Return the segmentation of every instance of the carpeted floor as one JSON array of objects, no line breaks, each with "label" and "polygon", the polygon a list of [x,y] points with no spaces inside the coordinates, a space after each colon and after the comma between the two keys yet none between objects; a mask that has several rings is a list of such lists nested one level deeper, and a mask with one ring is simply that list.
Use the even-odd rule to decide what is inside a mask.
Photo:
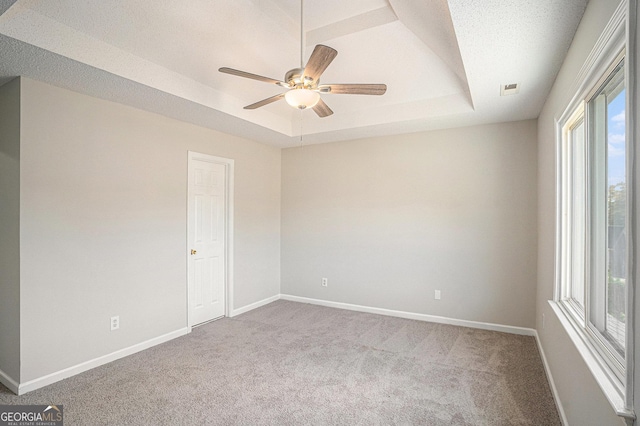
[{"label": "carpeted floor", "polygon": [[190,334],[19,397],[0,385],[0,404],[64,404],[65,425],[442,425],[561,425],[534,339],[530,337],[368,314],[285,301],[278,301],[231,319],[227,318],[196,328]]}]

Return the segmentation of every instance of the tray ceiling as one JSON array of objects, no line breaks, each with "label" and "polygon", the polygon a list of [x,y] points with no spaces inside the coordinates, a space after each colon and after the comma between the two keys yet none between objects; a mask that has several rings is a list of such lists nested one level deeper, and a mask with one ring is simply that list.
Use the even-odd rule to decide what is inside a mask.
[{"label": "tray ceiling", "polygon": [[[509,1],[505,0],[360,0],[354,3],[335,0],[306,0],[304,11],[304,63],[316,44],[326,44],[340,52],[321,78],[321,83],[385,83],[389,88],[384,96],[322,94],[324,101],[335,111],[333,116],[320,119],[311,111],[297,111],[282,100],[254,111],[243,110],[244,106],[284,91],[276,86],[219,73],[216,69],[225,66],[279,79],[290,69],[300,66],[300,4],[298,0],[195,0],[187,2],[152,0],[23,0],[0,2],[0,83],[20,75],[277,146],[299,145],[301,132],[307,144],[449,127],[537,118],[586,6],[586,0]],[[516,95],[500,97],[500,86],[518,82],[521,91]]]}]

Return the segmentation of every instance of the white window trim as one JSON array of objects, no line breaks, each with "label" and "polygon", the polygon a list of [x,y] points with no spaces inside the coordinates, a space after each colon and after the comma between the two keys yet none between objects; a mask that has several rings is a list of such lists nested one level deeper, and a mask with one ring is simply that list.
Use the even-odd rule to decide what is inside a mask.
[{"label": "white window trim", "polygon": [[[563,172],[563,138],[564,128],[593,90],[597,89],[597,84],[621,51],[627,47],[627,21],[628,1],[624,0],[619,5],[577,76],[570,93],[575,94],[562,115],[556,119],[556,257],[554,301],[548,301],[594,377],[617,414],[628,422],[635,419],[632,400],[633,392],[633,361],[634,357],[632,341],[629,335],[633,336],[633,311],[629,309],[628,318],[625,378],[626,386],[616,374],[614,370],[583,322],[579,321],[569,304],[562,301],[563,264],[566,260],[562,248],[565,237],[565,223],[562,209],[564,197],[562,180]],[[629,78],[628,61],[625,61],[627,83]],[[630,290],[628,307],[631,307],[633,290]],[[630,229],[630,236],[635,230]]]},{"label": "white window trim", "polygon": [[607,365],[601,356],[599,356],[599,351],[593,343],[591,338],[585,333],[582,327],[577,326],[576,322],[569,318],[571,314],[563,304],[556,301],[549,301],[549,303],[567,332],[567,333],[585,362],[588,368],[601,388],[607,399],[616,412],[617,415],[626,418],[635,419],[635,415],[632,410],[626,408],[624,390],[621,388],[621,384],[615,375]]}]

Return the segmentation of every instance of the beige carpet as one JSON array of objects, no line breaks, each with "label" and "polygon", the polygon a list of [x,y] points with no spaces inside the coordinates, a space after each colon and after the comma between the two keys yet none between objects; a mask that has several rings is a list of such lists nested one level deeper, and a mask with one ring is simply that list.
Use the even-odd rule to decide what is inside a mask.
[{"label": "beige carpet", "polygon": [[19,397],[0,385],[0,404],[64,404],[65,425],[409,425],[560,425],[558,417],[534,338],[474,329],[394,318],[285,301],[278,301],[232,319],[224,319],[196,328],[188,335]]}]

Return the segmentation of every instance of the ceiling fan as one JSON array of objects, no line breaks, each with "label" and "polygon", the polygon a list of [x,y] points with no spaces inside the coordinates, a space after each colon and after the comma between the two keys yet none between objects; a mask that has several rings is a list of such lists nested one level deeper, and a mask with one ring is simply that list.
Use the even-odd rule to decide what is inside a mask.
[{"label": "ceiling fan", "polygon": [[[336,56],[338,52],[333,48],[319,44],[314,49],[306,65],[289,70],[282,81],[226,67],[219,68],[220,72],[277,85],[288,90],[284,92],[243,107],[246,109],[256,109],[284,98],[291,107],[301,109],[312,108],[320,118],[331,116],[333,112],[322,99],[320,94],[348,94],[371,95],[383,95],[386,91],[386,84],[320,84],[319,78]],[[302,65],[303,49],[303,0],[301,0],[301,43],[300,54]]]}]

